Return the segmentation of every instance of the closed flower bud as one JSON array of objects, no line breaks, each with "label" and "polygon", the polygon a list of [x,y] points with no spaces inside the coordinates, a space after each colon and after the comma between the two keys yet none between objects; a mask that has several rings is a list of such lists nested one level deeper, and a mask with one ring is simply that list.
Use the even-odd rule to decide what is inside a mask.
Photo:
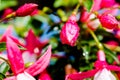
[{"label": "closed flower bud", "polygon": [[79,35],[80,28],[79,27],[76,22],[76,17],[77,16],[73,15],[69,17],[68,21],[64,24],[60,33],[60,38],[62,42],[62,44],[67,44],[73,46],[74,46]]},{"label": "closed flower bud", "polygon": [[3,18],[4,18],[10,14],[14,12],[13,11],[11,8],[6,8],[8,9],[5,9],[3,14],[2,17]]},{"label": "closed flower bud", "polygon": [[35,11],[33,10],[36,10],[38,5],[33,3],[30,3],[26,4],[22,6],[16,10],[16,16],[22,16],[20,17],[30,15]]},{"label": "closed flower bud", "polygon": [[98,17],[103,27],[105,27],[107,29],[113,29],[117,27],[118,27],[118,22],[115,18],[115,17],[110,14],[105,14],[98,16]]}]

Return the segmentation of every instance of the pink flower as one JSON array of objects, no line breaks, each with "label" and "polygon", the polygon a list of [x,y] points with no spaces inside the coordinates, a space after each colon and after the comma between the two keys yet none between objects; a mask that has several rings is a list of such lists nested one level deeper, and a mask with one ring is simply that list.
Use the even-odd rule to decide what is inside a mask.
[{"label": "pink flower", "polygon": [[[25,70],[24,64],[21,53],[18,47],[13,41],[11,38],[7,37],[7,44],[6,42],[7,46],[8,59],[10,62],[11,70],[12,70],[15,76],[12,77],[12,80],[35,80],[35,78],[33,76],[37,75],[43,71],[44,69],[45,71],[45,69],[48,65],[50,60],[51,54],[51,46],[49,46],[47,51],[32,65],[28,68],[26,69]],[[7,78],[3,80],[11,80],[11,77]]]},{"label": "pink flower", "polygon": [[80,17],[80,21],[84,23],[88,22],[90,20],[90,16],[91,14],[85,10],[83,10]]},{"label": "pink flower", "polygon": [[98,60],[96,61],[94,67],[95,65],[95,69],[85,72],[83,72],[72,74],[66,76],[66,80],[70,79],[75,80],[84,80],[86,78],[93,77],[94,75],[94,80],[116,80],[114,76],[110,71],[110,70],[115,71],[120,71],[120,68],[116,66],[112,65],[108,65],[105,59],[105,55],[103,51],[101,50],[99,50],[98,53]]},{"label": "pink flower", "polygon": [[46,70],[44,71],[40,74],[40,75],[38,80],[52,80],[52,79]]},{"label": "pink flower", "polygon": [[60,33],[60,37],[62,44],[67,44],[71,46],[74,46],[79,35],[80,28],[79,27],[76,22],[76,16],[75,15],[71,15],[66,23],[64,24]]},{"label": "pink flower", "polygon": [[112,40],[108,41],[105,43],[107,47],[108,48],[112,50],[113,50],[119,45],[116,41]]},{"label": "pink flower", "polygon": [[100,7],[102,0],[93,0],[93,5],[92,6],[91,13],[93,11],[97,11],[101,9],[101,5]]},{"label": "pink flower", "polygon": [[107,29],[113,29],[117,27],[118,27],[118,22],[115,18],[115,17],[110,14],[101,14],[103,15],[99,15],[98,17],[103,27],[105,27]]},{"label": "pink flower", "polygon": [[24,50],[22,55],[25,63],[30,62],[35,62],[37,58],[38,54],[39,56],[41,52],[43,47],[48,43],[48,41],[40,42],[39,38],[34,34],[32,29],[30,29],[26,38],[26,44],[24,45],[26,49],[25,52]]},{"label": "pink flower", "polygon": [[8,15],[14,12],[13,11],[11,8],[6,8],[8,9],[5,9],[3,14],[2,17],[3,18],[4,18]]},{"label": "pink flower", "polygon": [[101,8],[107,8],[111,7],[116,4],[115,0],[102,0],[101,4]]},{"label": "pink flower", "polygon": [[33,3],[27,3],[29,4],[25,4],[16,10],[16,16],[24,16],[31,15],[34,11],[35,10],[36,10],[38,5]]},{"label": "pink flower", "polygon": [[24,46],[18,39],[12,36],[12,31],[13,27],[12,29],[13,26],[8,26],[8,27],[5,33],[1,36],[0,41],[1,42],[6,42],[7,37],[9,36],[13,41],[19,45]]}]

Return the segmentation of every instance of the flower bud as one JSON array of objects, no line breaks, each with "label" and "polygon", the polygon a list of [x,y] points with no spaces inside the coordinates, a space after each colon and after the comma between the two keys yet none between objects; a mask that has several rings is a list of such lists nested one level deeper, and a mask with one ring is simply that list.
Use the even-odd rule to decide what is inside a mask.
[{"label": "flower bud", "polygon": [[71,46],[74,46],[79,35],[80,28],[79,27],[76,22],[76,17],[77,16],[73,15],[69,17],[68,21],[64,24],[60,33],[60,37],[62,44],[67,44]]},{"label": "flower bud", "polygon": [[4,18],[10,14],[14,12],[13,11],[11,8],[6,8],[8,9],[5,9],[3,14],[2,17],[3,18]]},{"label": "flower bud", "polygon": [[115,18],[115,17],[110,14],[105,14],[98,16],[98,17],[103,27],[105,27],[107,29],[113,29],[117,27],[118,27],[118,22]]},{"label": "flower bud", "polygon": [[22,6],[16,10],[16,16],[22,16],[20,17],[30,15],[35,11],[33,10],[36,10],[38,5],[33,3],[30,3],[26,4]]}]

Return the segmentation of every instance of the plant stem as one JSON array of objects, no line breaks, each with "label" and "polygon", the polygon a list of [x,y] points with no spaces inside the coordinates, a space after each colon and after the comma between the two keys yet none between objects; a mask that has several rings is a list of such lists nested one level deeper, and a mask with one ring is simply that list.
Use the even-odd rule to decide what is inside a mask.
[{"label": "plant stem", "polygon": [[94,32],[90,29],[88,29],[88,30],[94,39],[96,43],[98,48],[101,50],[103,50],[103,46],[102,45],[99,41]]},{"label": "plant stem", "polygon": [[80,6],[80,4],[79,2],[73,12],[73,14],[77,14],[78,10]]},{"label": "plant stem", "polygon": [[0,59],[4,61],[10,66],[9,62],[7,61],[9,60],[4,59],[6,58],[0,57]]}]

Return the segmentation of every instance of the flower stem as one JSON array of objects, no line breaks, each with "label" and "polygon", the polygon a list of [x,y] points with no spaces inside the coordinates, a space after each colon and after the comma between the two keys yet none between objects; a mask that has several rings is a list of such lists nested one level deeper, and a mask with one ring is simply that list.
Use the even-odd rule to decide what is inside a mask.
[{"label": "flower stem", "polygon": [[94,32],[90,29],[88,29],[88,30],[94,39],[96,43],[98,48],[101,50],[103,50],[103,46],[102,45],[99,41]]},{"label": "flower stem", "polygon": [[80,4],[79,2],[73,12],[73,14],[77,14],[78,10],[80,6]]},{"label": "flower stem", "polygon": [[4,59],[6,58],[0,57],[0,59],[4,61],[10,66],[9,62],[7,61],[9,60]]}]

